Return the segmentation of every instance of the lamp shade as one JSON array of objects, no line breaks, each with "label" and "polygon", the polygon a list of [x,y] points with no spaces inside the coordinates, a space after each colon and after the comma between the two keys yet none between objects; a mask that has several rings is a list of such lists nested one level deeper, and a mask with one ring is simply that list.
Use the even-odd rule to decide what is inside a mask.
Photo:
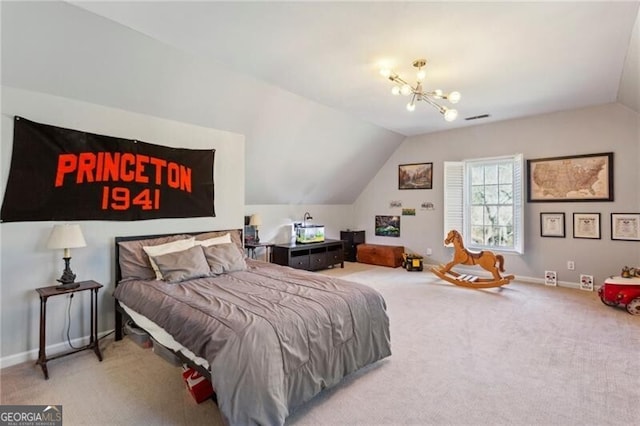
[{"label": "lamp shade", "polygon": [[252,226],[257,226],[255,227],[262,225],[262,221],[261,216],[257,214],[252,214],[250,220],[249,225]]},{"label": "lamp shade", "polygon": [[65,224],[61,225],[55,225],[50,234],[47,244],[47,248],[52,249],[65,249],[81,247],[85,247],[86,244],[80,225],[74,224]]}]

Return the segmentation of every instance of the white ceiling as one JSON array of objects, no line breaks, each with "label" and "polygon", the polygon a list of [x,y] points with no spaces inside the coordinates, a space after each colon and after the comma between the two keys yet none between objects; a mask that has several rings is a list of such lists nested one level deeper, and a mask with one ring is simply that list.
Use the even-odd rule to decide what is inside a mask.
[{"label": "white ceiling", "polygon": [[[627,58],[628,51],[638,53],[637,45],[638,31],[632,32],[638,16],[639,1],[609,2],[352,2],[141,2],[71,2],[75,5],[114,21],[176,48],[207,58],[229,68],[400,134],[411,135],[444,130],[457,127],[607,103],[616,101],[622,78],[628,106],[638,109],[637,58]],[[461,91],[462,99],[457,106],[459,119],[449,124],[429,105],[421,103],[412,114],[405,110],[406,99],[390,95],[390,83],[378,74],[383,62],[413,82],[414,74],[411,63],[422,56],[429,60],[425,88]],[[489,119],[465,122],[464,117],[491,114]],[[636,74],[623,76],[625,62]],[[247,103],[261,101],[246,98]]]}]

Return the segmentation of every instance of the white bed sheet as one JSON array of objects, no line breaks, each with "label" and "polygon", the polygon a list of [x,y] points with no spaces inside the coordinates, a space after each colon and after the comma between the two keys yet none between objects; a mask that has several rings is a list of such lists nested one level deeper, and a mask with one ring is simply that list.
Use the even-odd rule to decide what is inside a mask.
[{"label": "white bed sheet", "polygon": [[146,331],[160,344],[176,352],[180,352],[194,363],[203,367],[209,370],[209,364],[206,359],[199,357],[176,341],[173,337],[158,325],[152,321],[128,307],[121,302],[120,305],[124,310],[138,326],[142,328]]}]

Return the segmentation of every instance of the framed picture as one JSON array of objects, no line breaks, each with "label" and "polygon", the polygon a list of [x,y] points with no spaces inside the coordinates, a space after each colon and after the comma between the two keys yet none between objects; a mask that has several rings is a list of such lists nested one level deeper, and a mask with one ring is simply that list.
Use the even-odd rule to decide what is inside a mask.
[{"label": "framed picture", "polygon": [[605,153],[527,160],[527,198],[529,202],[565,202],[614,201],[613,186],[613,152]]},{"label": "framed picture", "polygon": [[375,216],[375,235],[377,236],[400,237],[400,216]]},{"label": "framed picture", "polygon": [[600,228],[600,213],[573,213],[573,238],[596,239],[601,239]]},{"label": "framed picture", "polygon": [[611,213],[611,240],[617,240],[640,241],[640,213]]},{"label": "framed picture", "polygon": [[408,189],[432,189],[433,163],[415,163],[413,164],[405,164],[399,165],[398,177],[399,179],[399,190]]},{"label": "framed picture", "polygon": [[544,213],[540,213],[540,235],[543,237],[554,237],[565,238],[565,215],[563,212],[555,213],[546,212]]}]

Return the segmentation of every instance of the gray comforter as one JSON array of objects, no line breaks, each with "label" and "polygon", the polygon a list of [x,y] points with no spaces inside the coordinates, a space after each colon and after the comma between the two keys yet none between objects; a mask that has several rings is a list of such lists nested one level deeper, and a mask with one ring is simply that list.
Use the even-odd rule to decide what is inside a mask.
[{"label": "gray comforter", "polygon": [[366,286],[318,274],[247,259],[248,270],[221,275],[213,278],[194,279],[178,284],[167,284],[160,281],[126,281],[117,286],[114,296],[126,305],[161,326],[181,344],[209,362],[220,410],[228,423],[234,425],[260,424],[265,425],[281,425],[293,409],[310,399],[324,388],[337,384],[345,375],[391,354],[389,328],[385,302],[380,294]]}]

